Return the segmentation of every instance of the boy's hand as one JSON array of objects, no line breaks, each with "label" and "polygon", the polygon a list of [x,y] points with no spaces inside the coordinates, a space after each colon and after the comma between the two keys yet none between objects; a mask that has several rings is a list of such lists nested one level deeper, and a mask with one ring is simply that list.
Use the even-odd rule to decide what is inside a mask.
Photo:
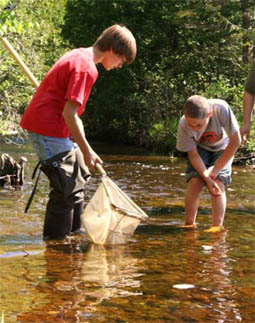
[{"label": "boy's hand", "polygon": [[92,150],[89,150],[85,156],[84,154],[84,159],[86,164],[92,173],[96,171],[96,164],[98,163],[102,165],[103,163],[102,159]]},{"label": "boy's hand", "polygon": [[222,193],[220,188],[216,181],[210,177],[209,177],[206,182],[208,189],[209,193],[210,193],[215,196],[220,196]]},{"label": "boy's hand", "polygon": [[243,125],[243,126],[240,130],[241,135],[242,139],[242,142],[246,142],[249,138],[250,130],[250,125]]},{"label": "boy's hand", "polygon": [[215,166],[212,166],[208,168],[208,173],[210,178],[214,180],[216,180],[217,176],[218,176],[219,172],[220,171],[216,170]]}]

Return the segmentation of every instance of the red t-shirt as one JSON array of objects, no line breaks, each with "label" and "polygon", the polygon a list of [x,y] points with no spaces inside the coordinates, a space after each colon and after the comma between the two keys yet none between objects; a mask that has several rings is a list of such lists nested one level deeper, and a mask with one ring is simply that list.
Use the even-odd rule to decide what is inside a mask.
[{"label": "red t-shirt", "polygon": [[92,88],[98,77],[98,71],[93,60],[93,55],[91,49],[79,48],[70,51],[61,57],[52,67],[46,75],[40,85],[25,111],[20,124],[26,130],[47,136],[56,137],[61,137],[66,138],[70,136],[70,132],[63,118],[62,114],[66,100],[71,100],[80,104],[78,111],[79,117],[84,110]]}]

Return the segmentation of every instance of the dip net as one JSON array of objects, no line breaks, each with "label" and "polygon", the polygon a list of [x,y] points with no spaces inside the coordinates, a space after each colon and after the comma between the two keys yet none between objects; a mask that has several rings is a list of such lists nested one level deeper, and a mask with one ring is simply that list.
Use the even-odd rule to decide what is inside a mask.
[{"label": "dip net", "polygon": [[96,244],[124,244],[132,235],[141,221],[145,221],[149,216],[129,198],[106,174],[101,167],[100,173],[102,174],[102,181],[97,190],[87,205],[81,217],[82,226],[86,231],[90,240]]}]

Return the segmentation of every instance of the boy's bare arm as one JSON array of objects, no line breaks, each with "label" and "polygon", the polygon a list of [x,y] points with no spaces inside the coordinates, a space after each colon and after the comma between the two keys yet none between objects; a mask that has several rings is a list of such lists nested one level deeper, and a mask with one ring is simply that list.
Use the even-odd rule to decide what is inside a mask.
[{"label": "boy's bare arm", "polygon": [[96,163],[98,163],[102,164],[102,161],[100,157],[96,154],[89,144],[85,136],[84,128],[82,122],[77,113],[79,106],[79,104],[73,101],[68,100],[66,103],[62,114],[65,121],[75,141],[78,145],[80,149],[83,154],[86,165],[87,165],[92,172],[93,170],[94,172]]},{"label": "boy's bare arm", "polygon": [[229,161],[233,157],[235,153],[238,149],[241,143],[241,135],[239,131],[238,131],[229,137],[229,143],[228,145],[220,157],[216,162],[210,173],[210,177],[214,179],[217,177],[220,171]]},{"label": "boy's bare arm", "polygon": [[253,94],[251,94],[246,91],[244,91],[243,102],[243,125],[241,129],[241,132],[242,138],[245,142],[249,137],[250,129],[250,124],[251,116],[254,104],[255,104],[255,95]]},{"label": "boy's bare arm", "polygon": [[210,173],[206,167],[203,161],[198,152],[196,146],[193,150],[188,152],[188,156],[189,160],[192,165],[196,170],[205,182],[207,186],[210,193],[217,196],[221,194],[221,191],[218,185],[215,180],[210,177]]},{"label": "boy's bare arm", "polygon": [[188,157],[192,165],[204,180],[206,181],[209,176],[209,174],[205,165],[197,150],[196,146],[193,150],[188,152]]}]

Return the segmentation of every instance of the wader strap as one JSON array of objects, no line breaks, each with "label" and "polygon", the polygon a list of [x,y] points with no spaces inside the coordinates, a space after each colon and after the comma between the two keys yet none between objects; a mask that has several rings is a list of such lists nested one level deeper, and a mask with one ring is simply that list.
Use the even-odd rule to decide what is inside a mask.
[{"label": "wader strap", "polygon": [[[37,186],[39,178],[41,173],[41,169],[39,169],[39,172],[36,179],[33,189],[31,193],[28,201],[26,205],[25,210],[24,212],[27,213],[29,209],[35,193],[36,191]],[[34,170],[32,175],[32,179],[34,179],[39,166],[40,166],[41,162],[42,161],[39,161],[36,166]]]}]

